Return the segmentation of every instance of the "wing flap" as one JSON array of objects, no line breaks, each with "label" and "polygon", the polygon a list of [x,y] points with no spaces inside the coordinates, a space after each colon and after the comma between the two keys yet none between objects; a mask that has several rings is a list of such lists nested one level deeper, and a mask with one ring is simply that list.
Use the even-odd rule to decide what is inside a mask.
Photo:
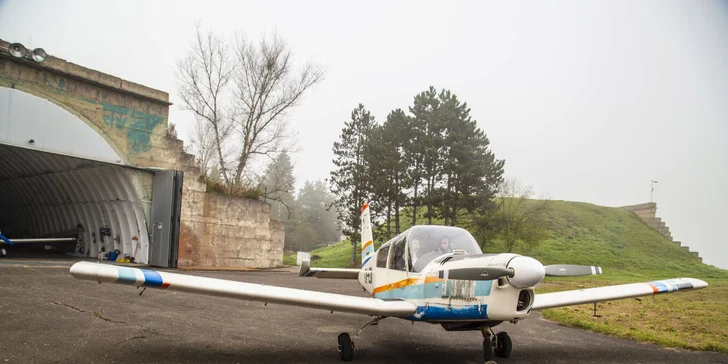
[{"label": "wing flap", "polygon": [[541,294],[536,295],[532,309],[534,310],[599,302],[644,296],[688,290],[705,288],[709,285],[702,280],[690,278],[678,278],[674,279],[600,287]]},{"label": "wing flap", "polygon": [[310,268],[310,260],[303,260],[299,269],[299,276],[325,278],[350,279],[357,279],[360,271],[359,269],[333,268]]},{"label": "wing flap", "polygon": [[334,311],[362,314],[374,316],[406,316],[412,314],[416,311],[416,304],[404,301],[385,301],[380,299],[345,295],[241,282],[235,281],[134,268],[105,264],[85,262],[78,262],[71,267],[70,272],[77,279],[109,283],[133,285],[199,294],[270,303],[274,303]]}]

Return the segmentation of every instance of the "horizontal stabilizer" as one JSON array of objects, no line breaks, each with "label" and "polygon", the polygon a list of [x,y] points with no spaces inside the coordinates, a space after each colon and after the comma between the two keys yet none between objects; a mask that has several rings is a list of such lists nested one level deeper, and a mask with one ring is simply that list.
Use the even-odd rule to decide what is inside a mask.
[{"label": "horizontal stabilizer", "polygon": [[562,277],[585,276],[598,274],[602,274],[602,270],[601,267],[594,266],[576,265],[572,265],[559,264],[555,265],[548,265],[544,267],[546,276],[558,276]]},{"label": "horizontal stabilizer", "polygon": [[153,288],[245,300],[306,307],[331,311],[355,313],[373,316],[384,316],[405,317],[414,313],[417,308],[415,304],[405,301],[397,300],[387,301],[375,298],[346,295],[258,284],[158,271],[105,264],[85,262],[78,262],[71,267],[70,272],[75,278],[101,283],[112,283]]},{"label": "horizontal stabilizer", "polygon": [[675,279],[617,285],[550,293],[536,294],[533,307],[534,310],[575,305],[646,296],[663,293],[668,293],[686,290],[706,288],[708,284],[702,280],[690,278],[679,278]]},{"label": "horizontal stabilizer", "polygon": [[310,260],[303,260],[299,269],[299,276],[306,277],[329,278],[344,279],[357,279],[360,271],[359,269],[333,268],[310,268]]}]

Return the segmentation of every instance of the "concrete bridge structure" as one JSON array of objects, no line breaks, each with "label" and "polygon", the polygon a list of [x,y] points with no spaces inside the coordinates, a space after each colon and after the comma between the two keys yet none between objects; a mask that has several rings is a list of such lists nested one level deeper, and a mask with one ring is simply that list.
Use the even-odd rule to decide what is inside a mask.
[{"label": "concrete bridge structure", "polygon": [[90,69],[50,56],[42,63],[14,57],[7,51],[9,43],[0,39],[0,231],[9,238],[52,237],[79,231],[77,243],[70,250],[76,254],[97,257],[101,251],[119,251],[134,257],[136,262],[162,266],[217,268],[271,267],[282,265],[283,223],[270,218],[270,205],[260,201],[207,193],[193,156],[184,152],[182,141],[167,135],[170,101],[167,93]]}]

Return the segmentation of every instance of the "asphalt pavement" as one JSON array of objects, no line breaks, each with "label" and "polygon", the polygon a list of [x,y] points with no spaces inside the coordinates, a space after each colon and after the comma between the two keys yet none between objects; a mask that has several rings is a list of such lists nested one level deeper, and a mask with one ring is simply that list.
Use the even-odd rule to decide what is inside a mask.
[{"label": "asphalt pavement", "polygon": [[[142,292],[135,287],[80,281],[71,276],[68,269],[73,261],[68,259],[42,260],[0,258],[0,363],[340,363],[336,349],[337,334],[348,331],[352,336],[370,319],[366,316],[252,302],[151,289]],[[510,358],[496,361],[504,363],[728,363],[728,355],[675,349],[625,340],[565,327],[543,319],[536,313],[517,325],[505,323],[494,329],[510,333],[514,347]],[[386,318],[376,326],[369,326],[356,341],[354,363],[483,363],[481,332],[447,332],[438,325]],[[367,296],[355,281],[297,277],[294,269],[276,269],[256,272],[178,272],[217,278],[362,296]]]}]

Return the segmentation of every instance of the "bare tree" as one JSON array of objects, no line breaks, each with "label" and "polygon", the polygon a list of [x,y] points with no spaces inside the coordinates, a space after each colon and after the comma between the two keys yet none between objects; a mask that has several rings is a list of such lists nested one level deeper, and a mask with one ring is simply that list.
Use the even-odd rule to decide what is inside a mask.
[{"label": "bare tree", "polygon": [[208,142],[206,128],[198,125],[196,138],[198,158],[204,171],[212,170],[207,148],[213,148],[215,164],[226,186],[233,192],[249,180],[256,180],[246,174],[252,174],[252,163],[256,156],[265,156],[272,159],[281,152],[292,151],[295,142],[288,127],[287,112],[298,103],[303,95],[309,88],[323,80],[324,69],[309,61],[299,69],[294,69],[292,53],[290,47],[280,36],[264,37],[258,42],[252,42],[244,36],[237,36],[232,47],[219,37],[209,33],[203,34],[198,24],[195,40],[188,55],[177,66],[177,75],[181,84],[180,93],[185,109],[194,112],[199,123],[209,125],[212,140]]},{"label": "bare tree", "polygon": [[309,88],[323,80],[324,71],[321,67],[310,62],[306,63],[299,71],[294,70],[290,46],[279,36],[275,33],[270,39],[263,37],[257,44],[242,36],[236,38],[236,58],[237,66],[234,76],[235,113],[234,118],[236,128],[239,134],[240,149],[238,155],[233,184],[237,186],[242,182],[243,174],[254,156],[266,156],[272,159],[278,152],[289,151],[293,144],[288,132],[287,111],[296,105],[302,96]]},{"label": "bare tree", "polygon": [[212,171],[213,167],[217,171],[219,171],[219,167],[217,164],[217,159],[216,155],[218,151],[216,145],[213,125],[205,120],[198,119],[197,117],[192,134],[191,148],[190,152],[195,155],[199,167],[204,176],[207,178]]},{"label": "bare tree", "polygon": [[[208,148],[212,148],[217,156],[217,165],[225,183],[230,186],[232,178],[226,159],[225,149],[233,128],[232,120],[226,109],[229,98],[227,87],[236,68],[236,64],[223,40],[210,32],[203,34],[198,23],[195,39],[187,56],[177,64],[176,74],[181,84],[179,92],[183,102],[183,108],[195,113],[197,124],[197,131],[202,133],[201,137],[206,137],[207,131],[211,132],[211,141],[198,140],[198,152],[206,153]],[[208,161],[203,155],[198,154],[198,159]],[[209,131],[206,127],[199,124],[209,124]]]}]

